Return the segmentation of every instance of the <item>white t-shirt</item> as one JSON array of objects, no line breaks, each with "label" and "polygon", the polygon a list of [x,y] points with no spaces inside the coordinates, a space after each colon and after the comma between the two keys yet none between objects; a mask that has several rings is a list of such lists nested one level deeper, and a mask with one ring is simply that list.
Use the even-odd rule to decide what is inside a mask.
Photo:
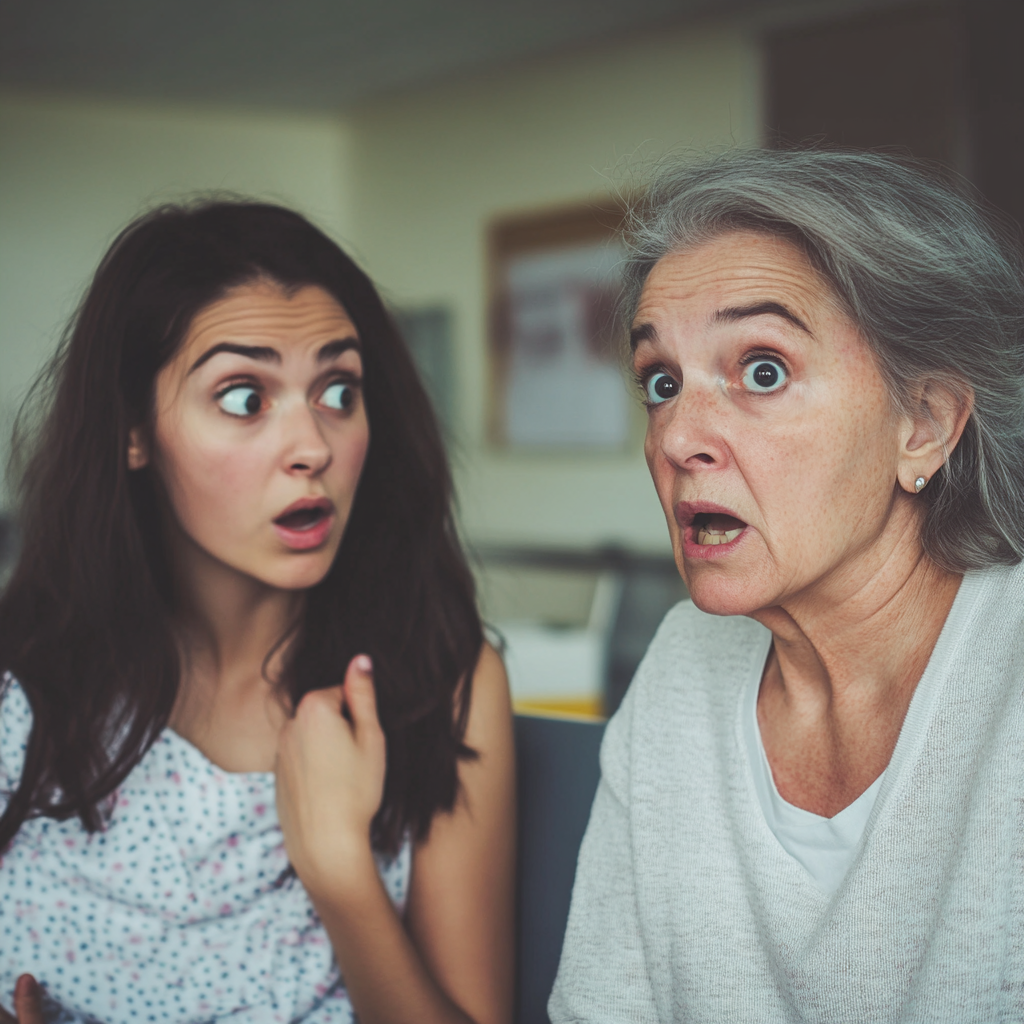
[{"label": "white t-shirt", "polygon": [[884,776],[885,771],[852,803],[831,818],[823,817],[789,803],[778,792],[764,748],[757,718],[757,699],[761,680],[759,674],[747,688],[744,718],[744,739],[758,799],[767,824],[785,851],[806,869],[817,885],[828,894],[837,890],[856,856]]}]

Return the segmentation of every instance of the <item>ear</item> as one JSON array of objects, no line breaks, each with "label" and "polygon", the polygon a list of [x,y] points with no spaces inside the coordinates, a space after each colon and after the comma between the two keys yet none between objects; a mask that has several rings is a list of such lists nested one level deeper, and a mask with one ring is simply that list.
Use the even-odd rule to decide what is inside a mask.
[{"label": "ear", "polygon": [[921,491],[944,464],[959,441],[973,408],[973,392],[967,385],[961,388],[934,382],[923,386],[915,397],[911,411],[905,414],[901,433],[897,478],[902,489],[912,494]]},{"label": "ear", "polygon": [[138,470],[149,464],[149,446],[142,427],[133,427],[129,433],[129,442],[127,452],[127,464],[130,471]]}]

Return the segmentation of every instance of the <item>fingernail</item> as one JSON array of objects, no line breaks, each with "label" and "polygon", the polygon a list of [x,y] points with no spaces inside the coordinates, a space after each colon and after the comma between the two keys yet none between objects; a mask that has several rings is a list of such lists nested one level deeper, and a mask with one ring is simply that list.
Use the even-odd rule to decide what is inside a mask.
[{"label": "fingernail", "polygon": [[357,669],[367,674],[373,673],[373,663],[371,657],[365,654],[361,654],[356,657],[355,661]]},{"label": "fingernail", "polygon": [[22,996],[30,998],[36,997],[38,990],[38,986],[36,980],[30,975],[23,975],[17,981],[15,986],[20,988]]}]

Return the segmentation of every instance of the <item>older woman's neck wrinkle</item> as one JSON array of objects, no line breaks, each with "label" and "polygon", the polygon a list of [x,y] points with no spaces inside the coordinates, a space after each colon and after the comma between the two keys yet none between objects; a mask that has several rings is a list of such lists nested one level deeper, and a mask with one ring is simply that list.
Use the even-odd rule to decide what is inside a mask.
[{"label": "older woman's neck wrinkle", "polygon": [[[778,683],[792,700],[801,694],[814,702],[885,700],[887,695],[912,690],[923,672],[959,586],[960,577],[945,571],[920,552],[909,565],[896,563],[880,575],[867,580],[843,602],[825,610],[806,607],[768,609],[754,617],[772,631],[779,670]],[[917,636],[924,642],[907,647],[897,642],[899,636]]]},{"label": "older woman's neck wrinkle", "polygon": [[[765,751],[780,794],[792,804],[829,818],[861,795],[889,763],[912,699],[957,592],[961,577],[946,572],[927,558],[919,558],[898,587],[872,603],[861,599],[861,615],[821,616],[806,624],[782,609],[758,618],[773,631],[774,643],[764,671],[756,708]],[[913,644],[902,642],[908,636],[916,638]]]}]

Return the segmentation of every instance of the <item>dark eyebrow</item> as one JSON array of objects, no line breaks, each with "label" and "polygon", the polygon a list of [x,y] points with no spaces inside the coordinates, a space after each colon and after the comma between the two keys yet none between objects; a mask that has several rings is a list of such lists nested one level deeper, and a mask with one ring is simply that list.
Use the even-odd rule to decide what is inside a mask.
[{"label": "dark eyebrow", "polygon": [[783,305],[773,301],[767,301],[743,307],[727,307],[716,311],[712,317],[712,323],[733,322],[752,317],[764,315],[773,315],[781,318],[791,323],[809,335],[814,336],[803,320]]},{"label": "dark eyebrow", "polygon": [[213,346],[200,356],[188,371],[189,375],[200,367],[215,355],[221,353],[231,353],[240,355],[254,360],[280,363],[281,359],[280,354],[273,348],[262,346],[247,346],[227,342],[223,342]]},{"label": "dark eyebrow", "polygon": [[656,339],[657,333],[654,325],[647,322],[631,328],[629,340],[630,344],[630,351],[634,352],[641,342]]},{"label": "dark eyebrow", "polygon": [[[711,323],[723,323],[734,322],[748,318],[765,315],[773,315],[786,320],[813,337],[812,333],[804,321],[794,313],[783,305],[773,301],[766,301],[742,307],[726,307],[715,311],[711,318]],[[643,323],[630,330],[630,350],[634,352],[642,341],[656,340],[657,332],[653,324]]]},{"label": "dark eyebrow", "polygon": [[[224,353],[235,354],[258,361],[281,363],[281,356],[274,348],[263,346],[247,346],[223,341],[213,346],[197,359],[188,371],[189,375],[217,354]],[[317,351],[317,362],[330,361],[350,349],[362,350],[358,339],[352,337],[328,342]]]},{"label": "dark eyebrow", "polygon": [[353,349],[361,353],[361,343],[356,337],[349,337],[347,338],[331,341],[323,345],[319,350],[317,354],[317,362],[327,362],[339,356],[348,350]]}]

